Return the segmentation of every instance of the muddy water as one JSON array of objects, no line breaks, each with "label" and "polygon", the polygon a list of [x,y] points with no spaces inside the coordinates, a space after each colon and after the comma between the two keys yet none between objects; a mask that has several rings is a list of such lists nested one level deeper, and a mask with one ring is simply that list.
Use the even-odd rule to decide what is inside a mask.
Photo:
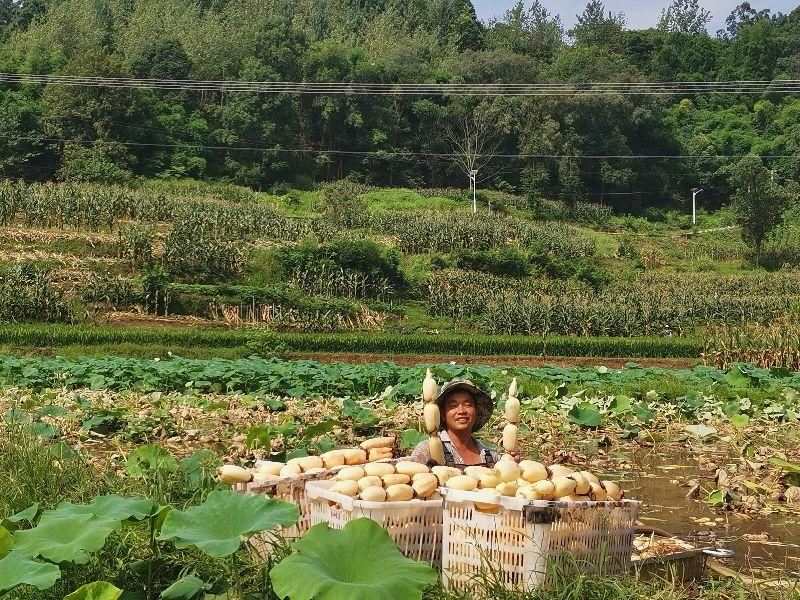
[{"label": "muddy water", "polygon": [[[690,454],[653,452],[648,454],[620,456],[620,460],[629,461],[637,469],[620,474],[627,477],[626,493],[629,497],[645,500],[640,519],[643,524],[675,533],[688,540],[705,544],[712,542],[735,551],[737,557],[725,561],[726,566],[768,575],[800,576],[800,510],[793,514],[747,515],[716,509],[704,501],[706,494],[702,492],[697,499],[687,499],[687,481],[699,478],[705,489],[713,488],[711,479],[702,479],[703,469]],[[725,464],[725,455],[713,457],[718,464]],[[701,518],[709,521],[698,522]]]}]

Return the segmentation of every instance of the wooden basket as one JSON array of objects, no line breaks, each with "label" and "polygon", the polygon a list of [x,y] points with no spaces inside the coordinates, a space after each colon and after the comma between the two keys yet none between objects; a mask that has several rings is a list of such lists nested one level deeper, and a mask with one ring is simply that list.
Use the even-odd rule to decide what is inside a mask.
[{"label": "wooden basket", "polygon": [[[546,583],[548,572],[553,566],[563,572],[577,571],[610,574],[625,571],[630,565],[635,524],[641,504],[637,501],[607,502],[577,502],[533,501],[509,497],[490,499],[472,492],[441,488],[444,499],[443,524],[442,572],[445,585],[450,589],[468,591],[474,587],[482,571],[488,571],[493,579],[500,580],[506,587],[531,589]],[[475,507],[476,500],[482,505],[495,504],[494,509],[488,512]]]},{"label": "wooden basket", "polygon": [[368,502],[330,491],[333,481],[309,481],[306,486],[306,494],[311,506],[311,526],[326,522],[331,528],[342,529],[350,521],[364,517],[372,519],[385,528],[400,550],[407,557],[436,566],[440,565],[442,532],[442,500],[414,500],[399,502]]}]

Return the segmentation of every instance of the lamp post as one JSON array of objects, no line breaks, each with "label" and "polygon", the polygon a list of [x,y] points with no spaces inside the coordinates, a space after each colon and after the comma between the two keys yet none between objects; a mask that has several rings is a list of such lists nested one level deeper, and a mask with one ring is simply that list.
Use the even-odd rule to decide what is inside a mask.
[{"label": "lamp post", "polygon": [[477,176],[478,170],[471,170],[469,173],[472,189],[473,194],[472,213],[474,217],[477,213],[476,189],[477,185]]},{"label": "lamp post", "polygon": [[696,195],[704,190],[700,188],[692,188],[692,221],[693,225],[696,225]]}]

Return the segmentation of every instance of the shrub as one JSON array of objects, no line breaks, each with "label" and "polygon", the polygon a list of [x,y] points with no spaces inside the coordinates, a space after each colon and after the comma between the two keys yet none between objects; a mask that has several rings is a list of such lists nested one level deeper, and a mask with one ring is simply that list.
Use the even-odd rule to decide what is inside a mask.
[{"label": "shrub", "polygon": [[487,251],[473,251],[463,250],[455,253],[454,258],[458,268],[514,277],[524,277],[530,273],[529,259],[526,253],[518,248],[510,246]]},{"label": "shrub", "polygon": [[337,226],[348,228],[360,226],[364,221],[367,211],[366,203],[359,197],[369,189],[365,186],[359,185],[347,180],[343,180],[327,185],[324,190],[324,198],[322,210],[328,220]]},{"label": "shrub", "polygon": [[[406,288],[406,279],[400,268],[400,254],[396,250],[379,244],[369,239],[359,239],[337,238],[320,245],[310,239],[304,240],[298,247],[278,249],[273,255],[282,266],[282,270],[287,277],[296,277],[301,273],[319,274],[321,269],[327,269],[329,273],[334,273],[335,267],[345,274],[359,273],[383,290],[387,284],[393,291],[392,296],[403,294]],[[383,294],[368,292],[365,297],[378,297]]]},{"label": "shrub", "polygon": [[292,190],[292,186],[288,183],[284,182],[280,182],[275,184],[270,188],[269,193],[275,196],[284,196],[289,194]]}]

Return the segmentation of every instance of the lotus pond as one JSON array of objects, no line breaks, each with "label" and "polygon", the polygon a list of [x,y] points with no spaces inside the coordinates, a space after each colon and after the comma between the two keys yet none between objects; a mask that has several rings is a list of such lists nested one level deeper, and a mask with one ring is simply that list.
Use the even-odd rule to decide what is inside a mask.
[{"label": "lotus pond", "polygon": [[[376,533],[357,528],[342,538],[325,531],[293,548],[276,537],[272,563],[262,564],[251,556],[241,537],[292,520],[290,507],[230,495],[212,476],[220,463],[243,463],[258,457],[284,458],[351,445],[376,434],[395,433],[406,450],[423,438],[418,390],[426,366],[404,367],[385,362],[365,365],[260,359],[193,361],[167,356],[159,360],[28,358],[0,357],[0,477],[8,484],[0,496],[0,598],[60,599],[92,582],[104,582],[120,592],[99,585],[70,598],[345,598],[319,595],[319,588],[289,591],[294,569],[312,569],[336,555],[371,564],[374,558],[359,555],[363,539]],[[628,495],[646,500],[641,522],[703,541],[714,539],[738,551],[730,566],[769,579],[796,579],[800,570],[800,419],[800,374],[738,365],[726,372],[704,367],[684,370],[642,368],[632,363],[624,368],[489,367],[443,364],[432,366],[438,381],[465,376],[491,391],[501,409],[511,377],[518,377],[523,414],[519,429],[522,455],[584,467],[623,481]],[[637,597],[739,597],[751,593],[792,597],[785,587],[743,591],[736,582],[714,582],[689,590],[631,580],[587,580],[532,597],[596,598]],[[428,572],[406,563],[386,545],[387,567],[410,575],[375,592],[387,597],[447,597]],[[201,524],[222,515],[253,514],[253,522],[225,522],[224,533],[203,531]],[[498,442],[503,423],[499,412],[480,435],[489,442]],[[494,588],[487,597],[523,597]],[[27,573],[32,580],[9,579],[8,573]],[[67,525],[82,535],[63,540]]]}]

